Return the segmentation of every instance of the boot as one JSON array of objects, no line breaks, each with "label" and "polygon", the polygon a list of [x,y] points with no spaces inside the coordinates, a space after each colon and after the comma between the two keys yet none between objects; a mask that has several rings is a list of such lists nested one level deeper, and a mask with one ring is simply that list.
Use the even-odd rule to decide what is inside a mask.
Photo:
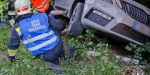
[{"label": "boot", "polygon": [[61,73],[65,72],[65,70],[62,66],[54,64],[50,62],[46,62],[47,67],[52,69],[54,72],[58,74],[63,74]]},{"label": "boot", "polygon": [[70,59],[74,58],[72,59],[75,59],[74,53],[76,49],[76,46],[75,45],[73,46],[68,45],[68,58]]}]

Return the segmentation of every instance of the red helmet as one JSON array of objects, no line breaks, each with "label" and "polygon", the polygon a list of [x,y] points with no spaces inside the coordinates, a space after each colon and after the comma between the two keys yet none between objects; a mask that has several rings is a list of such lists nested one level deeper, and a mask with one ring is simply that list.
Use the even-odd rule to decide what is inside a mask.
[{"label": "red helmet", "polygon": [[46,11],[49,7],[50,5],[49,0],[29,0],[32,2],[33,8],[36,8],[38,12],[46,12]]}]

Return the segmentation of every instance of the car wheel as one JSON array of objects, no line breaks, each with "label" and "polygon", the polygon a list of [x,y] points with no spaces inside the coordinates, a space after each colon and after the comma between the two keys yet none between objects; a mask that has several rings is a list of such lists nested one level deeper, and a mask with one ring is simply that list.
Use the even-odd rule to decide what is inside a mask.
[{"label": "car wheel", "polygon": [[84,4],[82,3],[77,3],[77,4],[73,12],[69,22],[68,29],[68,33],[67,34],[72,37],[76,37],[82,34],[83,30],[84,29],[82,24],[81,23],[81,18],[83,10]]}]

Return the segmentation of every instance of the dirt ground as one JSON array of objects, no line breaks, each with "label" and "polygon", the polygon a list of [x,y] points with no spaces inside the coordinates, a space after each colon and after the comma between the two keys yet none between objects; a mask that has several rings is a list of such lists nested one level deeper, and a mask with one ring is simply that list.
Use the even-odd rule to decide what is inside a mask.
[{"label": "dirt ground", "polygon": [[2,60],[3,59],[7,57],[5,52],[1,52],[3,53],[0,53],[0,63]]}]

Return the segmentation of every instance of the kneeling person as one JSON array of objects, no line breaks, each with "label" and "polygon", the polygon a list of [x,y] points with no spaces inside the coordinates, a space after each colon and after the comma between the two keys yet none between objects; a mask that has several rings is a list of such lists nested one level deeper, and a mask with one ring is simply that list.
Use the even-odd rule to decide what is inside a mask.
[{"label": "kneeling person", "polygon": [[60,74],[64,72],[65,71],[64,68],[59,65],[59,57],[60,59],[63,55],[64,57],[63,43],[60,36],[60,31],[63,25],[61,21],[57,20],[54,19],[54,15],[52,13],[50,17],[49,17],[44,13],[39,13],[33,14],[31,11],[30,5],[30,1],[28,0],[16,0],[15,5],[15,10],[18,15],[19,15],[17,20],[14,26],[13,26],[11,35],[9,40],[8,47],[8,58],[12,61],[16,60],[15,59],[16,53],[20,43],[20,38],[25,46],[33,56],[37,56],[42,57],[43,61],[44,59],[46,63],[49,68],[53,68],[51,69],[56,73]]}]

